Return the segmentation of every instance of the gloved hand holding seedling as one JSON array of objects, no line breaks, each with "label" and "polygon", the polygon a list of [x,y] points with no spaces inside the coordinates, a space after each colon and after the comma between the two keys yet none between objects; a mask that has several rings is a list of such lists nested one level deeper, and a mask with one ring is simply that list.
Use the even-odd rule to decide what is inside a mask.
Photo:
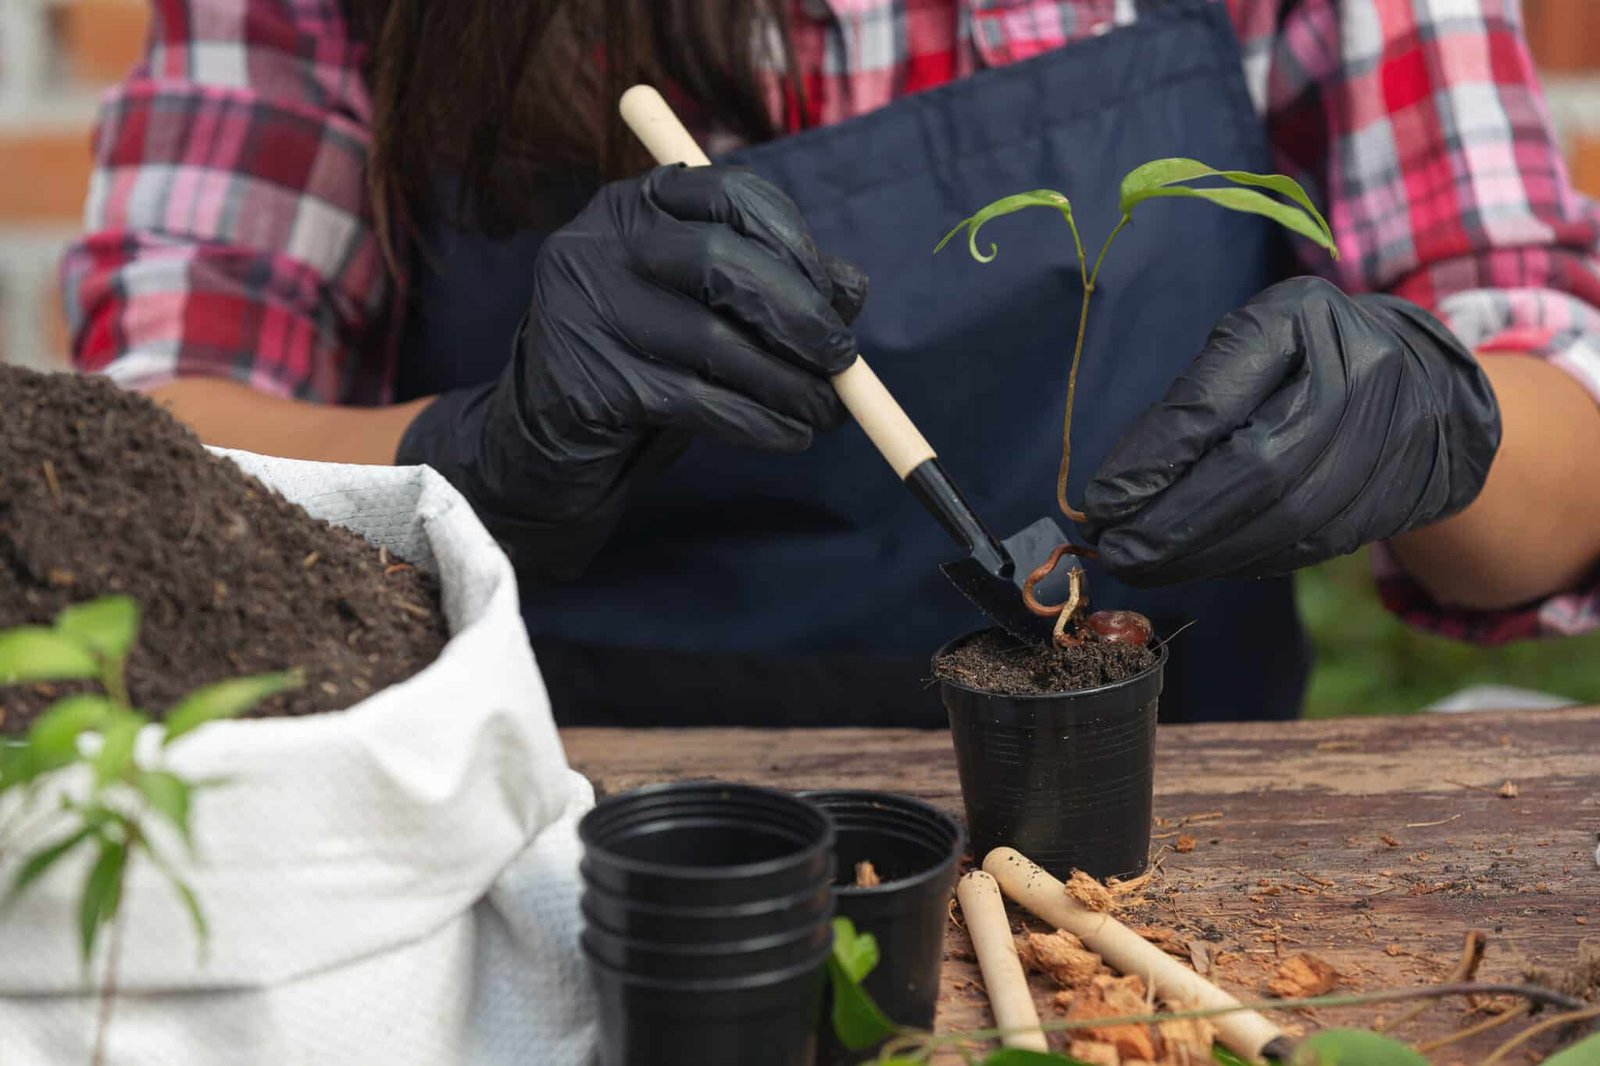
[{"label": "gloved hand holding seedling", "polygon": [[[1084,295],[1068,383],[1056,501],[1094,547],[1067,550],[1098,557],[1107,570],[1132,585],[1151,586],[1218,577],[1261,577],[1282,574],[1437,520],[1464,508],[1479,492],[1500,439],[1494,396],[1475,360],[1444,326],[1416,305],[1387,295],[1347,295],[1321,278],[1294,278],[1272,286],[1220,322],[1187,372],[1124,435],[1091,478],[1081,510],[1067,500],[1075,387],[1092,298],[1107,251],[1138,205],[1157,198],[1192,198],[1270,219],[1338,256],[1334,234],[1303,188],[1289,177],[1217,170],[1193,159],[1147,162],[1124,177],[1120,194],[1121,217],[1090,264],[1069,201],[1062,193],[1040,189],[1000,199],[955,226],[938,248],[965,229],[973,258],[988,263],[997,249],[980,250],[977,231],[994,218],[1035,206],[1059,210],[1073,235]],[[1075,623],[1087,600],[1075,575],[1072,595],[1064,604],[1029,607],[1058,617],[1057,642],[1073,644],[1091,630],[1134,635],[1138,620],[1096,618],[1093,627]],[[1201,178],[1227,184],[1203,187],[1184,184]]]}]

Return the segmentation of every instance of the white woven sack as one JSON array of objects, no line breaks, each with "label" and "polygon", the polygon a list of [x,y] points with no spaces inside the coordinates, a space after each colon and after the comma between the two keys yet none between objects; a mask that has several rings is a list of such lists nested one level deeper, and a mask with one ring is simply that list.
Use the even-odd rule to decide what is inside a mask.
[{"label": "white woven sack", "polygon": [[[336,522],[439,574],[452,638],[438,660],[419,674],[339,714],[213,723],[172,749],[173,768],[195,778],[226,776],[230,783],[197,796],[194,822],[199,858],[179,865],[202,901],[211,929],[209,954],[201,961],[185,911],[158,873],[142,863],[131,872],[109,1063],[143,1066],[527,1066],[589,1063],[595,1039],[579,945],[576,819],[592,804],[592,789],[567,764],[521,620],[512,570],[463,498],[432,471],[316,464],[223,453],[318,517]],[[54,871],[0,921],[0,1066],[82,1066],[89,1061],[97,1005],[76,952],[76,905],[85,865],[74,861]],[[0,881],[14,875],[15,856],[0,867]]]}]

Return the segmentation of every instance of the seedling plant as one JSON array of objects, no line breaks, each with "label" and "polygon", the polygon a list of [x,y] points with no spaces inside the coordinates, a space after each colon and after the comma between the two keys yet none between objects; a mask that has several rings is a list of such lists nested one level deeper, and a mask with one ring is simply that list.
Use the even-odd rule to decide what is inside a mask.
[{"label": "seedling plant", "polygon": [[[999,217],[1034,207],[1052,208],[1061,214],[1072,234],[1083,292],[1075,344],[1069,368],[1056,494],[1059,509],[1074,522],[1083,523],[1087,516],[1067,500],[1071,447],[1071,428],[1078,372],[1086,336],[1090,305],[1106,255],[1117,236],[1131,223],[1134,208],[1147,201],[1165,198],[1201,199],[1232,211],[1263,216],[1324,248],[1336,259],[1339,252],[1331,229],[1302,186],[1289,177],[1217,169],[1191,158],[1166,158],[1143,164],[1126,175],[1120,184],[1120,217],[1090,265],[1069,198],[1058,191],[1039,189],[998,199],[957,224],[936,246],[936,254],[965,229],[970,253],[979,263],[992,262],[999,250],[992,242],[986,252],[978,245],[978,233],[985,224]],[[1100,612],[1081,619],[1087,601],[1082,569],[1072,571],[1068,600],[1056,605],[1041,604],[1034,596],[1034,586],[1054,570],[1065,555],[1092,556],[1092,549],[1070,544],[1061,546],[1027,580],[1023,597],[1029,609],[1040,616],[1056,618],[1055,642],[1069,647],[1090,639],[1143,644],[1150,640],[1149,622],[1133,612]],[[1186,183],[1206,179],[1225,184],[1198,186]]]},{"label": "seedling plant", "polygon": [[[223,782],[186,779],[168,768],[164,758],[171,745],[208,722],[244,713],[269,696],[300,684],[303,677],[294,671],[233,679],[202,687],[177,702],[157,721],[131,704],[123,669],[139,633],[140,611],[133,599],[119,595],[63,609],[51,626],[26,626],[0,632],[0,685],[69,683],[77,691],[61,697],[41,714],[21,741],[0,741],[0,856],[22,858],[3,899],[7,908],[67,857],[84,852],[93,856],[83,880],[77,915],[78,945],[87,971],[102,933],[109,932],[92,1064],[102,1064],[115,994],[128,873],[136,862],[147,861],[164,876],[187,910],[202,953],[208,932],[200,901],[151,834],[155,820],[163,823],[192,854],[191,817],[195,793]],[[139,740],[148,727],[160,737],[152,750],[141,755]],[[39,802],[48,793],[58,797],[53,805]]]}]

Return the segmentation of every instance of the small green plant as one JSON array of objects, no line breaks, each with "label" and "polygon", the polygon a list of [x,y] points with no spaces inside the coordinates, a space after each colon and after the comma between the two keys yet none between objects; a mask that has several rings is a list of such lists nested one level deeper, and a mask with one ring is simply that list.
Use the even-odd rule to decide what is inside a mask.
[{"label": "small green plant", "polygon": [[[879,1066],[925,1066],[939,1049],[954,1049],[969,1066],[1090,1066],[1066,1053],[1004,1048],[984,1053],[974,1047],[1009,1035],[1003,1029],[934,1034],[898,1026],[886,1017],[860,984],[879,962],[879,948],[871,934],[859,934],[850,919],[834,919],[834,943],[828,969],[832,992],[832,1025],[841,1045],[856,1052],[882,1044],[879,1055],[870,1061]],[[1219,1016],[1237,1010],[1276,1011],[1386,1003],[1474,993],[1520,995],[1536,1003],[1555,1005],[1562,1012],[1523,1030],[1484,1060],[1484,1066],[1496,1064],[1535,1035],[1600,1017],[1600,1008],[1536,986],[1478,984],[1469,982],[1425,988],[1254,1003],[1226,1009],[1156,1012],[1135,1016],[1042,1022],[1045,1031],[1060,1031]],[[1287,1066],[1429,1066],[1420,1052],[1389,1036],[1362,1029],[1327,1029],[1297,1041],[1287,1060]],[[1548,1066],[1595,1066],[1600,1063],[1600,1037],[1586,1038],[1545,1060]],[[1245,1066],[1246,1061],[1218,1043],[1211,1051],[1219,1066]],[[1432,1043],[1440,1048],[1454,1040],[1447,1038]]]},{"label": "small green plant", "polygon": [[[1132,170],[1120,183],[1120,217],[1090,265],[1069,198],[1060,192],[1042,189],[1016,194],[994,201],[952,228],[934,249],[936,254],[965,228],[971,256],[981,263],[991,262],[999,252],[993,242],[985,253],[977,241],[980,229],[991,220],[1037,206],[1059,211],[1072,233],[1083,293],[1076,339],[1069,370],[1056,494],[1059,508],[1069,519],[1082,524],[1086,515],[1070,504],[1067,496],[1071,449],[1071,429],[1078,372],[1085,341],[1090,304],[1107,253],[1116,237],[1132,220],[1132,213],[1139,204],[1162,198],[1189,198],[1203,200],[1232,211],[1261,215],[1318,244],[1337,258],[1339,253],[1331,229],[1302,186],[1287,176],[1218,170],[1194,159],[1172,158],[1149,162]],[[1051,608],[1032,600],[1032,586],[1048,574],[1065,552],[1055,554],[1049,564],[1031,578],[1025,592],[1029,607],[1039,614],[1057,616],[1057,643],[1074,644],[1064,629],[1084,603],[1076,570],[1071,596],[1065,603]],[[1225,182],[1223,186],[1198,187],[1185,183],[1203,179]],[[1093,554],[1084,549],[1075,549],[1069,554]]]},{"label": "small green plant", "polygon": [[[171,744],[208,722],[241,714],[269,696],[303,683],[296,671],[233,679],[200,688],[171,706],[159,722],[131,704],[125,678],[125,662],[137,639],[140,611],[132,599],[118,595],[63,609],[52,626],[24,626],[0,632],[0,686],[68,682],[99,688],[60,697],[34,721],[23,740],[0,742],[0,857],[17,853],[23,858],[6,892],[4,906],[10,906],[54,866],[79,851],[93,853],[81,890],[77,922],[78,942],[85,968],[91,963],[101,932],[110,929],[93,1063],[102,1062],[116,983],[121,924],[129,868],[142,857],[164,875],[187,909],[203,952],[208,931],[199,899],[150,836],[150,815],[166,823],[192,852],[191,805],[196,791],[220,782],[188,780],[166,768],[163,757]],[[138,741],[148,726],[159,734],[159,742],[143,756]],[[58,796],[56,804],[41,812],[39,800],[48,790]]]}]

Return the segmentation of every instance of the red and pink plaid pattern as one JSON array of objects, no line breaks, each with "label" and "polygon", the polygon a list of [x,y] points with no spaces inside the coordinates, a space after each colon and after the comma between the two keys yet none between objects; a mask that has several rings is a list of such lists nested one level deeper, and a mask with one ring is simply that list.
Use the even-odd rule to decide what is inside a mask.
[{"label": "red and pink plaid pattern", "polygon": [[[86,211],[87,236],[67,253],[63,271],[78,366],[141,388],[187,373],[229,376],[276,395],[370,405],[389,399],[403,281],[386,275],[370,225],[363,175],[371,104],[359,73],[361,50],[337,0],[156,0],[148,58],[105,102],[95,144],[98,166]],[[1243,43],[1246,81],[1274,145],[1277,168],[1300,179],[1325,206],[1345,257],[1338,265],[1308,254],[1305,268],[1327,274],[1348,291],[1390,290],[1433,309],[1477,350],[1521,351],[1553,361],[1600,398],[1600,208],[1573,192],[1553,137],[1513,0],[1215,0],[1226,3]],[[1137,19],[1133,0],[792,0],[792,26],[808,124],[832,124],[985,67],[1015,62]],[[1469,615],[1442,609],[1382,558],[1379,583],[1387,603],[1412,623],[1487,642],[1600,628],[1600,583],[1517,611]],[[774,78],[774,105],[793,128],[802,117],[780,99]]]}]

